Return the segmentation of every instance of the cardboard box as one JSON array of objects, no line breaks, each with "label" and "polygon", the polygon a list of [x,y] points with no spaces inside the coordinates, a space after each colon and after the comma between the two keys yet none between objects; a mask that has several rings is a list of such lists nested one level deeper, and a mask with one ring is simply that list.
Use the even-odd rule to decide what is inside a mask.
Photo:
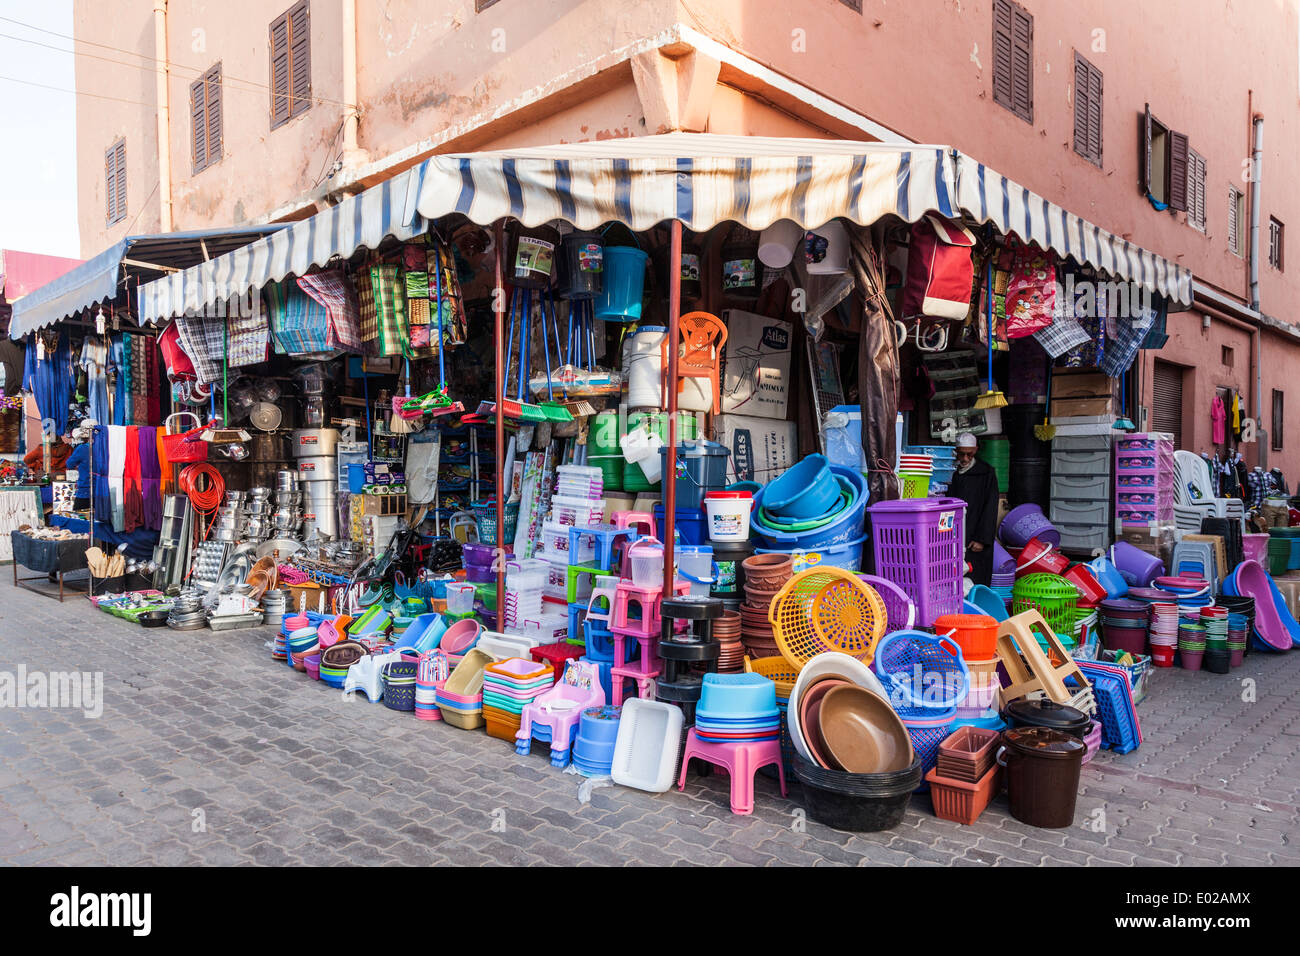
[{"label": "cardboard box", "polygon": [[720,408],[723,413],[739,414],[783,421],[787,418],[790,379],[792,330],[789,323],[743,311],[734,309],[724,311],[722,317],[728,328],[728,338],[722,353],[720,374],[722,395]]},{"label": "cardboard box", "polygon": [[714,421],[714,440],[726,447],[730,453],[727,466],[727,483],[744,480],[768,483],[794,464],[798,457],[796,423],[757,417],[733,415],[718,415]]},{"label": "cardboard box", "polygon": [[1114,416],[1117,412],[1116,403],[1112,397],[1098,398],[1083,398],[1059,399],[1054,397],[1051,402],[1050,415],[1053,420],[1065,417],[1090,416]]},{"label": "cardboard box", "polygon": [[1051,381],[1051,392],[1053,399],[1115,397],[1119,387],[1119,379],[1112,379],[1101,373],[1065,373],[1055,371]]}]

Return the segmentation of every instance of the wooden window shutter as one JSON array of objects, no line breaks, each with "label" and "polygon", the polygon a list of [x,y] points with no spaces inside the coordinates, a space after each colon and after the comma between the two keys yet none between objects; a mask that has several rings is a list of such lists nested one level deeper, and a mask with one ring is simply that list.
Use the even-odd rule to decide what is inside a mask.
[{"label": "wooden window shutter", "polygon": [[106,221],[110,224],[115,222],[116,204],[115,145],[106,151],[105,158],[106,211]]},{"label": "wooden window shutter", "polygon": [[282,15],[272,22],[270,29],[271,119],[273,129],[290,118],[290,94],[288,13]]},{"label": "wooden window shutter", "polygon": [[1188,137],[1171,129],[1169,133],[1168,196],[1169,206],[1173,209],[1183,211],[1188,210]]},{"label": "wooden window shutter", "polygon": [[202,170],[207,165],[206,81],[206,77],[201,77],[190,85],[192,132],[192,162],[194,173]]},{"label": "wooden window shutter", "polygon": [[118,141],[113,150],[114,176],[114,194],[115,206],[112,221],[116,222],[125,218],[127,213],[127,182],[125,148],[125,139]]},{"label": "wooden window shutter", "polygon": [[1240,250],[1239,225],[1238,218],[1238,191],[1233,187],[1229,187],[1228,232],[1228,245],[1231,252],[1239,254]]},{"label": "wooden window shutter", "polygon": [[289,12],[290,72],[292,101],[290,115],[294,117],[311,106],[310,12],[308,3],[304,0],[293,7]]},{"label": "wooden window shutter", "polygon": [[993,11],[993,39],[992,50],[993,86],[994,102],[1014,111],[1014,100],[1012,90],[1013,53],[1012,24],[1013,20],[1010,0],[994,0]]},{"label": "wooden window shutter", "polygon": [[1099,167],[1102,163],[1103,157],[1103,139],[1102,134],[1103,112],[1103,82],[1101,72],[1090,64],[1089,88],[1089,114],[1088,118],[1089,144],[1094,160]]},{"label": "wooden window shutter", "polygon": [[205,77],[206,95],[206,129],[207,151],[206,165],[213,165],[223,157],[223,93],[221,64],[216,64]]},{"label": "wooden window shutter", "polygon": [[1074,151],[1100,167],[1102,159],[1102,74],[1076,51],[1075,58],[1074,115]]},{"label": "wooden window shutter", "polygon": [[1138,115],[1138,122],[1140,190],[1144,196],[1151,194],[1152,146],[1152,114],[1147,103],[1143,113]]},{"label": "wooden window shutter", "polygon": [[1206,228],[1206,206],[1205,199],[1206,177],[1206,162],[1203,156],[1189,148],[1187,165],[1188,175],[1186,189],[1187,208],[1189,224],[1203,232]]},{"label": "wooden window shutter", "polygon": [[1021,7],[1013,5],[1012,11],[1013,15],[1012,80],[1014,105],[1013,110],[1028,122],[1033,123],[1033,17]]}]

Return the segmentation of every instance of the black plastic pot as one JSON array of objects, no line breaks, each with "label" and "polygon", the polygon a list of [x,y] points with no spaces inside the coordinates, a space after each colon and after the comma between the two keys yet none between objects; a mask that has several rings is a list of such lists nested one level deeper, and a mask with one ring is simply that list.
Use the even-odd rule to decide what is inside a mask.
[{"label": "black plastic pot", "polygon": [[1003,712],[1003,716],[1012,727],[1040,727],[1060,731],[1082,740],[1090,727],[1091,719],[1088,715],[1074,708],[1048,700],[1019,699],[1009,704]]},{"label": "black plastic pot", "polygon": [[1222,651],[1206,649],[1202,663],[1202,669],[1215,674],[1228,674],[1230,669],[1231,651]]},{"label": "black plastic pot", "polygon": [[586,300],[595,298],[602,291],[603,261],[603,240],[598,232],[575,231],[564,236],[561,241],[560,253],[557,264],[557,283],[561,296],[573,300]]},{"label": "black plastic pot", "polygon": [[1003,732],[1003,747],[998,752],[997,761],[1006,768],[1006,784],[1011,815],[1025,824],[1041,828],[1062,828],[1071,826],[1074,820],[1082,759],[1087,748],[1083,741],[1071,735],[1041,727],[1019,727]]},{"label": "black plastic pot", "polygon": [[876,832],[894,828],[902,821],[911,796],[921,781],[922,767],[918,758],[909,769],[892,774],[855,774],[829,770],[816,766],[795,753],[793,769],[803,788],[806,809],[814,820],[836,829],[854,832]]}]

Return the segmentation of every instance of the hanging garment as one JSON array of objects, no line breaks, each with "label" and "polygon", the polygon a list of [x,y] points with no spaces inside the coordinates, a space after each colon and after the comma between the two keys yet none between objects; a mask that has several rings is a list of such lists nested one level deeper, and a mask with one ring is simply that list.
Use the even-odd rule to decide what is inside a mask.
[{"label": "hanging garment", "polygon": [[1223,461],[1216,460],[1217,469],[1220,475],[1220,497],[1238,498],[1242,495],[1234,461],[1235,456],[1230,455]]},{"label": "hanging garment", "polygon": [[[73,386],[69,334],[65,331],[60,334],[56,332],[36,332],[29,343],[25,362],[23,389],[32,392],[42,422],[51,421],[55,436],[66,433]],[[40,358],[37,343],[38,337],[44,344],[44,359]]]},{"label": "hanging garment", "polygon": [[87,395],[91,418],[100,423],[107,424],[111,422],[111,408],[108,391],[108,347],[102,337],[89,334],[83,344],[79,361],[80,366],[85,370],[87,378]]},{"label": "hanging garment", "polygon": [[156,428],[156,457],[159,464],[160,478],[160,493],[164,495],[174,493],[175,489],[172,466],[167,456],[164,438],[166,427]]},{"label": "hanging garment", "polygon": [[125,398],[128,393],[129,371],[126,367],[126,348],[123,335],[114,335],[111,340],[109,351],[110,359],[110,369],[114,376],[112,411],[111,419],[103,424],[124,425]]},{"label": "hanging garment", "polygon": [[161,470],[158,456],[157,427],[145,426],[138,429],[138,454],[141,478],[141,492],[143,503],[144,526],[151,530],[162,530]]},{"label": "hanging garment", "polygon": [[91,452],[92,483],[91,488],[96,521],[112,522],[112,502],[108,476],[110,452],[109,425],[98,425],[93,428],[93,446]]},{"label": "hanging garment", "polygon": [[1211,411],[1212,427],[1212,440],[1215,445],[1222,445],[1226,443],[1225,425],[1226,419],[1226,413],[1224,403],[1221,397],[1217,393],[1212,401]]},{"label": "hanging garment", "polygon": [[109,494],[111,505],[111,517],[114,531],[125,531],[125,481],[126,459],[126,426],[110,426],[108,433],[108,445],[109,451],[107,469]]},{"label": "hanging garment", "polygon": [[1239,394],[1233,391],[1232,397],[1231,418],[1231,425],[1233,434],[1236,439],[1240,441],[1241,435],[1241,404]]}]

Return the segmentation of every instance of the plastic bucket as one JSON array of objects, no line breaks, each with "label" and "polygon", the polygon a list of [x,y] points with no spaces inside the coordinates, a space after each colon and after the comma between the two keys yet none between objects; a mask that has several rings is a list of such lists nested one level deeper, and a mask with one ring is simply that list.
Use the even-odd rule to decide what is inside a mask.
[{"label": "plastic bucket", "polygon": [[709,539],[716,542],[736,542],[748,540],[753,499],[752,493],[741,491],[724,491],[706,491],[704,501]]},{"label": "plastic bucket", "polygon": [[[701,439],[687,444],[679,444],[676,449],[676,507],[680,509],[698,509],[703,508],[706,492],[724,490],[726,483],[726,465],[729,453],[725,445]],[[663,464],[663,475],[668,476],[669,447],[665,445],[659,451]]]},{"label": "plastic bucket", "polygon": [[1074,821],[1081,765],[1088,746],[1080,739],[1072,735],[1039,727],[1009,729],[1003,736],[1004,745],[998,752],[997,761],[1006,768],[1006,785],[1011,815],[1029,826],[1058,829],[1071,826]]},{"label": "plastic bucket", "polygon": [[588,462],[594,467],[599,468],[602,474],[602,480],[605,491],[619,491],[623,489],[625,460],[620,453],[613,455],[588,455]]},{"label": "plastic bucket", "polygon": [[[764,524],[761,520],[754,520],[752,529],[756,537],[771,549],[783,549],[800,548],[804,549],[821,548],[857,540],[862,535],[864,526],[864,513],[869,495],[865,479],[859,471],[831,465],[832,472],[843,479],[855,489],[856,494],[850,506],[838,513],[834,520],[813,530],[796,532],[786,531]],[[754,501],[756,510],[764,504],[767,489],[756,492]]]},{"label": "plastic bucket", "polygon": [[[709,544],[706,529],[706,520],[702,510],[694,508],[679,508],[675,510],[674,527],[674,539],[676,544],[700,545]],[[653,518],[657,536],[662,539],[666,538],[663,504],[656,504],[653,508]]]},{"label": "plastic bucket", "polygon": [[792,756],[795,776],[802,783],[806,808],[813,819],[832,828],[854,832],[877,832],[894,828],[902,821],[912,794],[920,784],[923,771],[920,760],[915,760],[907,770],[891,774],[857,774],[820,768],[795,752]]},{"label": "plastic bucket", "polygon": [[562,237],[558,265],[558,289],[560,296],[572,300],[592,300],[601,292],[604,267],[604,247],[602,237],[596,232],[574,231]]},{"label": "plastic bucket", "polygon": [[676,573],[679,578],[690,583],[690,594],[694,596],[709,597],[715,580],[713,556],[713,548],[708,545],[696,545],[678,544],[675,549],[676,557]]},{"label": "plastic bucket", "polygon": [[512,285],[524,288],[545,289],[549,287],[560,237],[557,231],[545,226],[530,229],[519,225],[512,232],[507,279]]},{"label": "plastic bucket", "polygon": [[473,584],[469,583],[462,584],[458,583],[452,584],[448,583],[446,587],[447,612],[451,614],[463,614],[473,610],[473,605],[476,595],[476,589]]},{"label": "plastic bucket", "polygon": [[628,333],[624,348],[623,363],[628,388],[627,395],[627,406],[633,408],[640,407],[661,408],[664,398],[662,388],[662,346],[667,330],[662,326],[639,326]]},{"label": "plastic bucket", "polygon": [[1069,560],[1062,553],[1054,551],[1054,546],[1036,538],[1031,538],[1022,551],[1015,570],[1018,578],[1033,573],[1046,573],[1061,575],[1069,565]]},{"label": "plastic bucket", "polygon": [[649,256],[640,249],[629,246],[605,246],[604,251],[604,270],[602,291],[595,298],[595,317],[620,322],[637,321],[641,319],[645,272]]},{"label": "plastic bucket", "polygon": [[664,549],[661,544],[651,543],[654,539],[646,539],[635,543],[629,548],[628,555],[630,560],[632,581],[639,588],[652,588],[662,586],[664,571]]},{"label": "plastic bucket", "polygon": [[1024,548],[1031,539],[1036,537],[1042,542],[1057,547],[1060,542],[1060,534],[1043,513],[1041,507],[1036,504],[1028,503],[1012,509],[1004,518],[999,528],[998,536],[1004,544],[1013,547]]}]

